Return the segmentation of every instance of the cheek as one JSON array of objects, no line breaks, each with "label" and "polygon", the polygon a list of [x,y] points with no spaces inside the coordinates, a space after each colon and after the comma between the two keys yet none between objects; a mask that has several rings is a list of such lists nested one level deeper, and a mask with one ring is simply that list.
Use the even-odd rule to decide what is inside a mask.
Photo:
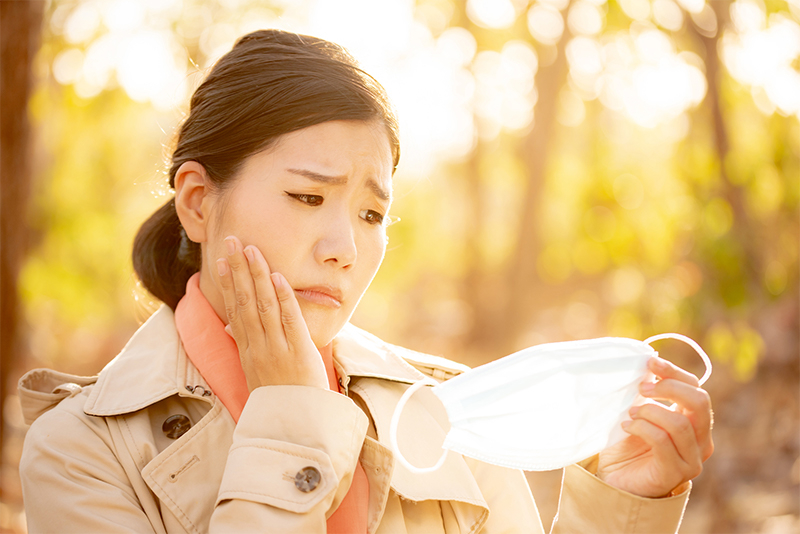
[{"label": "cheek", "polygon": [[376,230],[375,232],[367,236],[363,248],[362,246],[363,253],[360,253],[361,264],[365,287],[373,279],[383,260],[386,251],[387,241],[385,230]]}]

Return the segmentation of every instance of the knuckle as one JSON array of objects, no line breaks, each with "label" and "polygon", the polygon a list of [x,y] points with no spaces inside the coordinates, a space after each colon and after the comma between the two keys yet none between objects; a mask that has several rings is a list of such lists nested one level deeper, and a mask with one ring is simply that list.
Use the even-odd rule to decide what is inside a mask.
[{"label": "knuckle", "polygon": [[254,281],[259,282],[264,282],[267,277],[266,273],[257,266],[253,265],[250,270],[251,275]]},{"label": "knuckle", "polygon": [[698,461],[692,465],[691,473],[691,477],[689,478],[695,478],[699,476],[703,471],[703,463]]},{"label": "knuckle", "polygon": [[246,292],[240,291],[236,291],[236,302],[239,307],[246,307],[250,302],[250,296]]},{"label": "knuckle", "polygon": [[665,431],[657,429],[654,434],[655,442],[660,446],[665,446],[671,444],[671,439],[668,433]]},{"label": "knuckle", "polygon": [[297,321],[293,314],[286,313],[282,313],[282,321],[285,326],[294,326],[297,322]]},{"label": "knuckle", "polygon": [[687,433],[692,432],[693,434],[693,427],[689,419],[685,416],[681,416],[678,420],[676,425],[679,432]]},{"label": "knuckle", "polygon": [[274,308],[271,302],[267,300],[263,299],[257,299],[257,308],[260,314],[267,315],[271,313]]},{"label": "knuckle", "polygon": [[238,272],[242,270],[244,266],[243,262],[239,261],[238,258],[233,257],[231,258],[230,258],[228,262],[230,267],[232,271]]},{"label": "knuckle", "polygon": [[702,457],[703,461],[707,460],[713,454],[714,450],[714,446],[713,442],[709,442],[704,448],[703,446],[703,452]]},{"label": "knuckle", "polygon": [[226,304],[225,308],[227,319],[228,317],[229,322],[234,322],[237,318],[237,314],[235,306],[230,305]]}]

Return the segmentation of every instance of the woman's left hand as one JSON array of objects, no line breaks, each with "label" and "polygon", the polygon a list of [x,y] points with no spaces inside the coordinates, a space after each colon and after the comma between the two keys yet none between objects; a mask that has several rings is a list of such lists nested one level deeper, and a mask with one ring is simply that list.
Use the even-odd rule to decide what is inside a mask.
[{"label": "woman's left hand", "polygon": [[631,409],[632,422],[623,423],[623,427],[631,436],[600,452],[597,476],[609,484],[622,490],[644,497],[659,497],[666,496],[701,473],[703,464],[712,454],[714,447],[711,434],[713,417],[709,395],[699,384],[697,377],[661,358],[653,357],[648,363],[648,368],[660,379],[655,382],[644,382],[640,387],[641,396],[677,403],[674,409],[655,403],[649,403]]}]

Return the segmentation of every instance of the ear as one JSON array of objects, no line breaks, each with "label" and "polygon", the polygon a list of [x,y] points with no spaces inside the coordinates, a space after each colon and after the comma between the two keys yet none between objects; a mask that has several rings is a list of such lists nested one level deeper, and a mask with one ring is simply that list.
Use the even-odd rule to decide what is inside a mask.
[{"label": "ear", "polygon": [[195,243],[207,242],[208,226],[211,202],[209,178],[203,166],[195,161],[187,161],[180,166],[175,176],[175,207],[179,218],[188,238]]}]

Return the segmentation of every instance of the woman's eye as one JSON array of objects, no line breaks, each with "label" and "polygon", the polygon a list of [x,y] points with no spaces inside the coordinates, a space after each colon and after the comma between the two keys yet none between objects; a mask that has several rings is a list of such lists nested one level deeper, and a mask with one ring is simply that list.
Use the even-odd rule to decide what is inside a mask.
[{"label": "woman's eye", "polygon": [[323,197],[318,195],[301,194],[287,193],[289,196],[301,202],[310,206],[320,206],[323,202]]},{"label": "woman's eye", "polygon": [[371,224],[378,225],[382,224],[384,220],[384,216],[377,212],[373,210],[362,210],[359,215],[363,219]]}]

